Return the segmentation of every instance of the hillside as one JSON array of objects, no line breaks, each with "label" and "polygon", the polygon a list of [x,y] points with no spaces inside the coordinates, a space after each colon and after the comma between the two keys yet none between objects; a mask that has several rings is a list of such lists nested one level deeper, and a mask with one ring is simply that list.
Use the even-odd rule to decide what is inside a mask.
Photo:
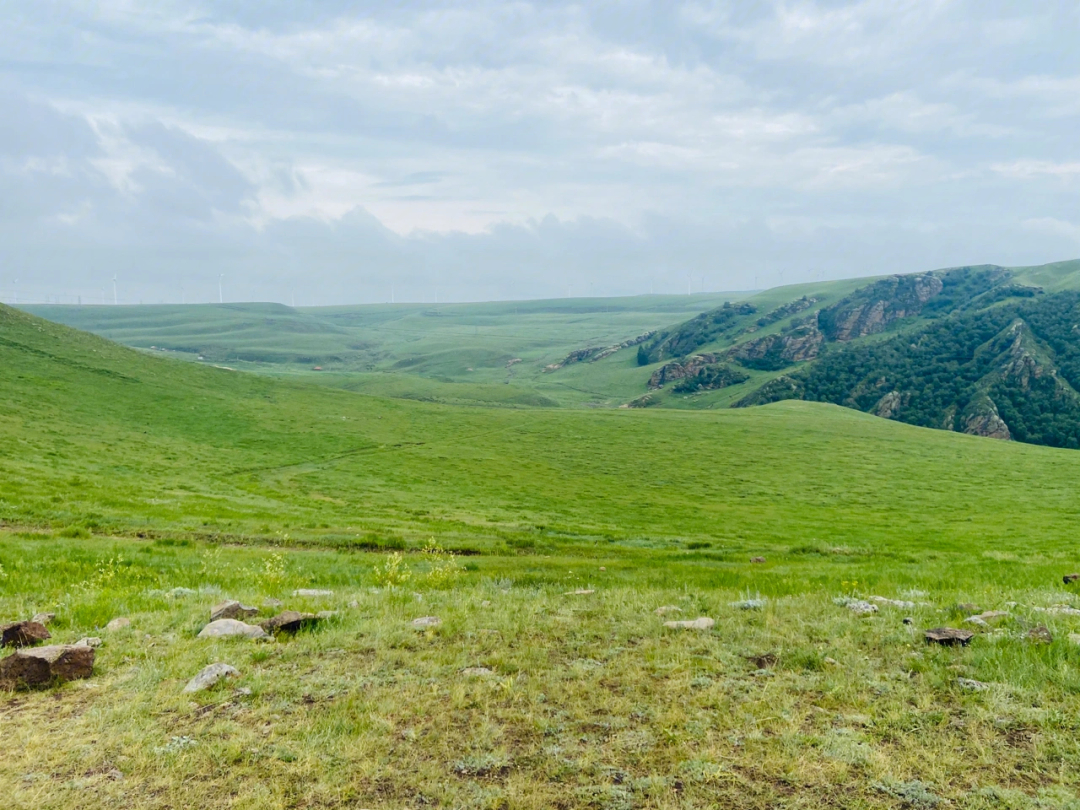
[{"label": "hillside", "polygon": [[[1080,679],[1074,633],[1080,608],[1061,574],[1076,569],[1078,453],[914,427],[832,405],[800,401],[721,411],[477,408],[376,397],[285,378],[231,371],[134,350],[0,306],[0,618],[24,619],[46,611],[51,643],[99,640],[89,678],[27,691],[0,683],[0,717],[11,744],[0,759],[0,789],[13,807],[233,808],[364,807],[739,807],[762,810],[798,800],[823,806],[1068,808],[1080,791],[1075,769],[1060,766],[1074,755]],[[267,641],[200,637],[214,606],[229,598],[261,610],[251,623],[287,609],[311,613],[308,628]],[[974,628],[969,647],[926,645],[923,630],[944,624]],[[212,663],[234,667],[232,677],[205,691],[185,692],[185,684]],[[1029,341],[1021,328],[990,342],[990,354]],[[981,627],[963,620],[977,610],[996,611]]]}]

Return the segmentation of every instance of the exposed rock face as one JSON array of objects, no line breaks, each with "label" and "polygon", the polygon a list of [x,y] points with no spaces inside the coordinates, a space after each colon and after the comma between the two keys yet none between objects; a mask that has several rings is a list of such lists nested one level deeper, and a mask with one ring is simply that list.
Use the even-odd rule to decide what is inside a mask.
[{"label": "exposed rock face", "polygon": [[238,601],[232,600],[228,600],[215,606],[211,611],[211,622],[223,619],[241,619],[250,617],[258,614],[260,609],[243,605]]},{"label": "exposed rock face", "polygon": [[899,410],[902,399],[900,392],[893,391],[886,394],[879,400],[874,409],[874,414],[879,417],[886,418],[892,418]]},{"label": "exposed rock face", "polygon": [[53,645],[30,650],[20,650],[0,661],[0,682],[9,688],[35,688],[77,679],[89,678],[92,674],[95,652],[92,647],[80,645]]},{"label": "exposed rock face", "polygon": [[650,377],[648,384],[649,389],[659,389],[666,383],[694,376],[707,367],[716,363],[719,359],[716,354],[707,353],[688,357],[681,361],[673,361],[666,364],[659,369]]},{"label": "exposed rock face", "polygon": [[576,350],[569,353],[562,361],[545,366],[543,372],[548,373],[572,364],[583,362],[595,362],[603,359],[622,349],[641,344],[655,336],[655,329],[612,346],[597,346]]},{"label": "exposed rock face", "polygon": [[823,333],[819,330],[816,317],[812,317],[805,322],[788,331],[761,337],[742,344],[731,349],[726,356],[752,368],[774,369],[782,368],[793,363],[811,360],[817,357],[825,340]]},{"label": "exposed rock face", "polygon": [[747,407],[785,400],[800,399],[804,393],[804,385],[802,381],[793,376],[784,374],[778,377],[736,402],[733,407]]},{"label": "exposed rock face", "polygon": [[250,625],[234,619],[219,619],[211,622],[202,629],[198,635],[199,638],[214,638],[237,637],[256,639],[265,639],[270,638],[263,628],[255,625]]},{"label": "exposed rock face", "polygon": [[261,623],[261,628],[268,633],[277,634],[281,633],[288,634],[294,634],[302,629],[307,629],[315,626],[321,620],[315,614],[292,611],[285,611]]},{"label": "exposed rock face", "polygon": [[32,646],[50,638],[50,634],[44,625],[37,621],[21,621],[0,626],[0,647],[14,647],[18,648]]},{"label": "exposed rock face", "polygon": [[929,300],[941,292],[944,287],[941,279],[931,274],[895,276],[880,281],[840,302],[822,311],[822,328],[828,340],[847,341],[880,332],[895,320],[918,314]]},{"label": "exposed rock face", "polygon": [[968,408],[964,418],[963,432],[968,434],[1005,440],[1011,440],[1011,433],[1008,426],[1000,416],[994,402],[986,395],[975,400]]}]

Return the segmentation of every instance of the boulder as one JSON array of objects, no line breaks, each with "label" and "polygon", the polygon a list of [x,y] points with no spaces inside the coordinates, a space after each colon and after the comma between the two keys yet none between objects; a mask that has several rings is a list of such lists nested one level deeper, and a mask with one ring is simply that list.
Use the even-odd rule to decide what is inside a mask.
[{"label": "boulder", "polygon": [[315,626],[320,620],[315,614],[298,612],[289,610],[281,613],[261,623],[262,630],[275,635],[280,633],[293,634],[303,629],[309,629]]},{"label": "boulder", "polygon": [[85,646],[93,648],[98,648],[103,644],[102,639],[98,637],[85,637],[76,642],[76,645]]},{"label": "boulder", "polygon": [[240,672],[230,665],[222,663],[215,663],[206,667],[190,680],[183,690],[184,693],[192,693],[209,689],[216,685],[223,679],[238,677]]},{"label": "boulder", "polygon": [[259,608],[244,606],[239,601],[233,600],[227,600],[212,608],[211,613],[211,622],[221,619],[242,619],[257,615],[259,612]]},{"label": "boulder", "polygon": [[212,621],[198,633],[198,638],[217,638],[240,637],[254,639],[266,639],[270,637],[264,629],[256,625],[250,625],[238,620],[225,618]]},{"label": "boulder", "polygon": [[92,674],[95,652],[92,647],[80,645],[53,645],[29,650],[20,650],[0,661],[0,682],[11,688],[35,688],[77,679],[89,678]]},{"label": "boulder", "polygon": [[293,597],[327,597],[332,596],[334,592],[332,590],[312,589],[297,589],[292,592]]},{"label": "boulder", "polygon": [[49,612],[43,612],[34,615],[31,621],[47,626],[55,619],[55,613]]},{"label": "boulder", "polygon": [[32,646],[50,638],[50,634],[43,624],[37,621],[23,621],[0,625],[0,647],[14,647],[18,648]]},{"label": "boulder", "polygon": [[411,623],[414,628],[421,629],[425,629],[439,626],[442,622],[440,618],[435,616],[426,616],[414,619]]},{"label": "boulder", "polygon": [[947,646],[966,646],[975,635],[972,631],[954,628],[943,627],[927,630],[925,633],[925,639],[927,643],[935,643]]},{"label": "boulder", "polygon": [[131,625],[131,619],[124,617],[116,617],[107,624],[105,629],[109,631],[116,631],[122,629],[129,628]]},{"label": "boulder", "polygon": [[684,629],[707,630],[715,626],[715,620],[707,617],[700,617],[693,620],[682,620],[668,621],[664,623],[664,627],[675,629]]}]

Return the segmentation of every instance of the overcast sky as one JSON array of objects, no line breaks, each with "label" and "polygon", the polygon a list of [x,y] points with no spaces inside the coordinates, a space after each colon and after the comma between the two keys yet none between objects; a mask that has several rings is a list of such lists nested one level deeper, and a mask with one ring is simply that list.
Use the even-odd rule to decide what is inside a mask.
[{"label": "overcast sky", "polygon": [[36,1],[0,5],[0,300],[69,296],[111,301],[114,274],[120,301],[216,301],[220,274],[225,300],[273,300],[300,305],[390,300],[466,300],[745,289],[813,279],[914,271],[968,263],[1031,264],[1080,257],[1080,1],[876,0],[833,2],[351,2],[108,0],[94,4]]}]

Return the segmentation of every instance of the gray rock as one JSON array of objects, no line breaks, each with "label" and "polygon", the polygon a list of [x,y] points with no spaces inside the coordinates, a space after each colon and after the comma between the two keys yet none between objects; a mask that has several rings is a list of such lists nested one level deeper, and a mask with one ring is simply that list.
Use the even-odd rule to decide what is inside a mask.
[{"label": "gray rock", "polygon": [[915,608],[916,604],[912,601],[900,600],[892,599],[880,596],[870,596],[869,600],[878,604],[908,610]]},{"label": "gray rock", "polygon": [[0,661],[0,682],[12,688],[33,688],[78,679],[89,678],[92,674],[95,653],[92,647],[77,645],[54,645],[34,649],[20,650]]},{"label": "gray rock", "polygon": [[966,646],[975,635],[972,631],[945,627],[929,629],[925,632],[924,636],[927,643],[935,643],[947,646]]},{"label": "gray rock", "polygon": [[19,648],[32,646],[50,638],[50,634],[42,623],[35,621],[23,621],[0,625],[0,647],[12,647]]},{"label": "gray rock", "polygon": [[303,629],[309,629],[315,626],[321,620],[315,614],[292,611],[285,611],[261,623],[262,628],[267,632],[275,635],[280,633],[293,634]]},{"label": "gray rock", "polygon": [[433,616],[426,616],[414,619],[411,623],[414,628],[421,629],[436,627],[441,625],[442,621],[439,617]]},{"label": "gray rock", "polygon": [[753,598],[729,603],[729,606],[741,610],[759,610],[765,607],[767,600],[764,598]]},{"label": "gray rock", "polygon": [[990,688],[990,684],[971,679],[961,677],[957,679],[957,684],[963,689],[974,691],[985,691]]},{"label": "gray rock", "polygon": [[461,674],[468,677],[487,677],[495,674],[493,670],[485,667],[470,667],[462,670]]},{"label": "gray rock", "polygon": [[259,608],[244,606],[239,601],[233,600],[227,600],[213,607],[211,611],[211,622],[221,619],[242,619],[257,615],[259,612]]},{"label": "gray rock", "polygon": [[715,620],[707,617],[700,617],[693,620],[669,621],[664,623],[665,628],[680,629],[708,630],[715,626]]},{"label": "gray rock", "polygon": [[107,624],[105,629],[109,631],[116,631],[122,629],[129,628],[131,625],[131,619],[124,617],[116,617]]},{"label": "gray rock", "polygon": [[206,667],[190,680],[183,690],[184,693],[192,693],[212,688],[225,678],[234,678],[239,676],[239,671],[230,665],[222,663],[215,663]]},{"label": "gray rock", "polygon": [[677,613],[682,612],[681,608],[671,605],[665,605],[657,608],[654,612],[656,616],[662,616],[671,613]]},{"label": "gray rock", "polygon": [[964,623],[968,623],[983,627],[989,627],[988,623],[980,616],[972,616],[964,619]]},{"label": "gray rock", "polygon": [[333,590],[311,589],[297,589],[292,592],[293,597],[328,597],[334,594]]},{"label": "gray rock", "polygon": [[987,626],[989,622],[1006,617],[1010,615],[1007,611],[996,611],[990,610],[977,615],[969,617],[964,621],[979,625]]},{"label": "gray rock", "polygon": [[49,612],[43,612],[34,615],[31,621],[36,622],[44,626],[49,626],[55,618],[55,613]]},{"label": "gray rock", "polygon": [[198,634],[198,638],[218,638],[239,637],[253,639],[266,639],[270,637],[264,629],[256,625],[251,625],[235,619],[218,619],[207,624]]},{"label": "gray rock", "polygon": [[77,645],[90,647],[93,648],[98,648],[103,644],[102,639],[98,637],[85,637],[76,642]]}]

